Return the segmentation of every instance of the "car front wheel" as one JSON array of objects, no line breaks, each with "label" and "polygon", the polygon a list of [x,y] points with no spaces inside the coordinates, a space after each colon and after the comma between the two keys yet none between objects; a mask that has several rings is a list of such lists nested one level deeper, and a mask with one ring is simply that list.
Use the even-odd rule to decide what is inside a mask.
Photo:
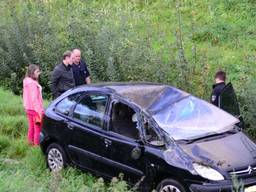
[{"label": "car front wheel", "polygon": [[166,179],[162,181],[158,184],[158,185],[156,189],[157,191],[158,192],[186,192],[186,190],[184,188],[179,182],[172,179]]},{"label": "car front wheel", "polygon": [[65,152],[62,147],[58,144],[57,143],[53,143],[49,145],[46,152],[47,164],[50,170],[55,172],[58,171],[59,171],[64,168],[67,164],[67,158]]}]

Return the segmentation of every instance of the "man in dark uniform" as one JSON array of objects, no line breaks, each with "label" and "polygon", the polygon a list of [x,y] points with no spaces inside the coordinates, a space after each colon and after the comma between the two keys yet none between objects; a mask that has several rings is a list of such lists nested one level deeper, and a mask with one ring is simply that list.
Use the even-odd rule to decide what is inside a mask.
[{"label": "man in dark uniform", "polygon": [[72,59],[71,55],[72,53],[71,51],[67,51],[63,54],[63,58],[62,63],[58,64],[54,69],[52,73],[51,80],[50,88],[51,88],[53,98],[55,99],[56,98],[69,89],[74,87],[75,86],[75,82],[74,81],[72,67],[71,68],[72,63]]},{"label": "man in dark uniform", "polygon": [[90,74],[87,67],[86,63],[82,60],[81,59],[81,51],[78,49],[74,49],[72,52],[72,58],[73,62],[72,66],[73,74],[75,82],[76,87],[77,86],[85,84],[89,84],[91,83]]},{"label": "man in dark uniform", "polygon": [[217,105],[215,106],[219,107],[219,98],[220,94],[225,86],[226,74],[224,71],[218,71],[215,75],[215,84],[213,85],[213,89],[211,95],[211,100],[210,100],[212,104]]}]

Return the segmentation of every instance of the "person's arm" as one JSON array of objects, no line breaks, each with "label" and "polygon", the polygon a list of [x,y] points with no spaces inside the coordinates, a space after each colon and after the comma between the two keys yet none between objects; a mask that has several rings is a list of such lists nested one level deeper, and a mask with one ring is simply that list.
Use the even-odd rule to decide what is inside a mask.
[{"label": "person's arm", "polygon": [[84,67],[84,72],[83,72],[85,76],[85,83],[87,84],[91,84],[90,72],[89,71],[85,62],[86,61],[82,61],[82,63]]},{"label": "person's arm", "polygon": [[86,76],[86,84],[91,84],[91,79],[89,75],[87,78]]},{"label": "person's arm", "polygon": [[218,107],[218,106],[219,101],[218,103],[219,96],[220,94],[217,90],[213,89],[210,100],[211,103]]},{"label": "person's arm", "polygon": [[51,79],[51,83],[50,88],[53,96],[55,99],[58,95],[58,86],[61,75],[61,72],[59,70],[55,69],[54,70],[52,73]]},{"label": "person's arm", "polygon": [[86,65],[85,66],[85,72],[84,70],[85,78],[85,83],[87,84],[91,84],[91,80],[89,71]]},{"label": "person's arm", "polygon": [[41,116],[43,112],[43,106],[41,106],[41,103],[39,99],[40,95],[40,92],[38,86],[34,83],[30,83],[28,86],[28,90],[27,88],[29,95],[29,102],[30,100],[32,107],[33,105],[33,108],[39,117],[41,117]]}]

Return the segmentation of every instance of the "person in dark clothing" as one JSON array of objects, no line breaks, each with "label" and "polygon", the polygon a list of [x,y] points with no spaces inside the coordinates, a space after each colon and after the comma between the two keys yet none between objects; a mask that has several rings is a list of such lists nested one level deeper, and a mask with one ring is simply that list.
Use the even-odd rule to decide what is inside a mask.
[{"label": "person in dark clothing", "polygon": [[219,107],[219,97],[222,91],[226,84],[225,83],[226,77],[226,73],[223,71],[218,71],[215,75],[215,84],[213,86],[213,90],[212,90],[210,102],[216,106]]},{"label": "person in dark clothing", "polygon": [[51,88],[52,95],[54,99],[56,98],[69,89],[74,87],[75,85],[75,83],[73,75],[72,66],[71,68],[72,63],[72,59],[71,55],[72,53],[71,51],[67,51],[63,54],[63,58],[62,63],[58,64],[54,69],[52,73],[51,80],[50,88]]},{"label": "person in dark clothing", "polygon": [[72,67],[74,79],[75,81],[75,85],[77,86],[85,84],[89,84],[91,83],[90,74],[86,64],[82,59],[81,61],[81,51],[78,49],[74,49],[72,52],[72,60],[73,62]]}]

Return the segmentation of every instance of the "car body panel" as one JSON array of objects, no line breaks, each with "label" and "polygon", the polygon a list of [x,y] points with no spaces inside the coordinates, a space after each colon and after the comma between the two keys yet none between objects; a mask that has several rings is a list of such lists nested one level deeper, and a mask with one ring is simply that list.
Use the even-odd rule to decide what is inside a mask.
[{"label": "car body panel", "polygon": [[229,135],[216,139],[210,139],[193,143],[185,145],[181,145],[185,152],[189,154],[189,156],[193,157],[194,161],[201,162],[206,162],[210,165],[218,166],[222,169],[229,172],[238,169],[242,169],[251,165],[255,164],[256,156],[256,145],[246,136],[241,132]]},{"label": "car body panel", "polygon": [[[254,142],[238,128],[233,132],[225,132],[188,141],[176,140],[160,126],[152,116],[158,113],[168,106],[179,102],[185,98],[190,97],[190,94],[167,85],[151,83],[105,83],[107,84],[86,85],[75,88],[68,91],[52,102],[46,110],[42,132],[43,136],[41,142],[41,146],[44,152],[50,142],[57,142],[64,148],[73,164],[81,168],[108,178],[115,176],[122,172],[126,180],[131,183],[139,182],[142,186],[141,191],[148,191],[164,178],[174,178],[184,186],[187,191],[215,191],[222,188],[231,192],[232,180],[232,174],[237,174],[239,178],[244,180],[246,188],[256,184],[256,146]],[[73,106],[70,113],[64,115],[55,110],[56,105],[65,98],[78,92],[83,94],[94,93],[107,94],[110,98],[104,117],[104,121],[101,128],[80,122],[72,118]],[[120,134],[114,132],[110,129],[111,123],[111,119],[112,103],[120,102],[130,107],[138,115],[136,121],[139,134],[138,139],[132,139]],[[222,181],[214,181],[204,178],[194,171],[193,164],[195,162],[208,166],[217,170],[226,178]],[[154,145],[147,141],[144,128],[145,120],[151,124],[154,130],[161,138],[163,145]],[[79,101],[80,97],[76,99],[76,103]],[[221,110],[216,108],[216,111]]]}]

